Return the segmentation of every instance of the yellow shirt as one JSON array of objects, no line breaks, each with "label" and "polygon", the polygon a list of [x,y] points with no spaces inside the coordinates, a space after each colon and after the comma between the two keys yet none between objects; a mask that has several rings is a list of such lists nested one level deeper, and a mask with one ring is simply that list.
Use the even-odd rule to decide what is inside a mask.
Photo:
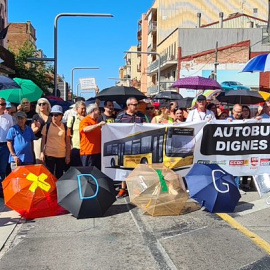
[{"label": "yellow shirt", "polygon": [[81,121],[78,115],[75,116],[75,118],[74,125],[73,122],[73,116],[69,116],[67,123],[67,127],[71,129],[71,128],[73,129],[72,134],[72,144],[73,148],[80,149],[80,134],[79,129],[80,121]]},{"label": "yellow shirt", "polygon": [[[66,140],[65,132],[65,128],[63,123],[61,123],[61,127],[56,126],[52,123],[51,123],[48,130],[47,139],[44,154],[47,156],[55,157],[57,158],[61,158],[66,157],[66,143],[65,138]],[[42,130],[42,135],[46,137],[47,128],[46,124]]]}]

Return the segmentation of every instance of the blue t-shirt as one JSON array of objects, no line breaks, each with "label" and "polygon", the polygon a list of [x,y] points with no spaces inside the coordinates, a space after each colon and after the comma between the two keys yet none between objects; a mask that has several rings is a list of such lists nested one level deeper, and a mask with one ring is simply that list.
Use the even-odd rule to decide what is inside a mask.
[{"label": "blue t-shirt", "polygon": [[[35,138],[35,136],[32,130],[29,126],[25,126],[25,129],[23,133],[22,131],[18,125],[14,125],[14,126],[10,128],[8,132],[6,137],[7,141],[11,141],[16,155],[19,157],[20,161],[26,163],[33,163],[34,161],[34,156],[32,146],[32,142]],[[14,162],[14,160],[12,156],[10,154],[9,159],[9,163]]]}]

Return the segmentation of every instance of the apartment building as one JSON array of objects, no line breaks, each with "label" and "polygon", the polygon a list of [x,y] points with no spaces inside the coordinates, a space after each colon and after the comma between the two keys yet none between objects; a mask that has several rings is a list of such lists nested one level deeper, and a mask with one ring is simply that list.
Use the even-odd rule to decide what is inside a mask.
[{"label": "apartment building", "polygon": [[[237,29],[257,29],[257,34],[265,37],[265,31],[267,22],[268,10],[268,2],[265,0],[233,0],[228,2],[211,0],[191,0],[187,1],[179,0],[156,0],[143,18],[141,24],[146,23],[146,28],[148,33],[146,42],[139,34],[142,28],[138,28],[138,46],[146,43],[147,47],[145,51],[153,53],[147,56],[147,91],[148,95],[156,94],[159,85],[161,90],[167,89],[176,79],[180,77],[181,61],[182,57],[209,50],[215,50],[216,44],[216,37],[205,33],[210,32],[211,28],[222,29],[232,28]],[[189,38],[189,29],[195,29],[199,27],[196,40],[192,33],[192,38]],[[233,38],[226,43],[222,42],[222,47],[235,43]],[[140,70],[146,70],[145,63],[141,61]],[[184,36],[180,34],[181,29],[186,29]],[[160,69],[160,79],[157,75]],[[236,43],[244,41],[238,39]],[[204,42],[208,46],[201,46]],[[187,42],[179,39],[184,38]],[[267,49],[265,46],[262,51]],[[212,67],[214,69],[214,60]],[[141,90],[143,86],[141,83]],[[196,49],[190,49],[195,47]]]},{"label": "apartment building", "polygon": [[8,21],[7,14],[8,4],[7,0],[0,0],[0,32],[3,33],[2,39],[0,39],[0,74],[5,75],[14,74],[15,63],[14,56],[12,53],[8,51],[7,46],[7,38],[5,34],[8,26]]}]

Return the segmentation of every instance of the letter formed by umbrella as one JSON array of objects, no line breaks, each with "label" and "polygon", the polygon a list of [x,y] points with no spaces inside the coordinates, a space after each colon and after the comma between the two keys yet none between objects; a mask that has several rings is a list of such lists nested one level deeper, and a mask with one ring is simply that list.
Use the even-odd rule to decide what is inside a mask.
[{"label": "letter formed by umbrella", "polygon": [[191,198],[195,199],[197,201],[209,211],[215,213],[229,213],[233,212],[241,196],[237,187],[234,180],[234,177],[223,170],[219,166],[215,164],[194,164],[193,166],[185,178],[186,179]]},{"label": "letter formed by umbrella", "polygon": [[126,180],[130,198],[130,202],[142,209],[145,212],[153,216],[165,216],[180,215],[181,211],[185,206],[186,202],[189,198],[187,192],[185,192],[185,187],[182,179],[174,172],[170,169],[159,164],[154,164],[150,165],[144,164],[140,164],[133,170]]},{"label": "letter formed by umbrella", "polygon": [[114,187],[113,180],[108,177],[95,167],[71,167],[62,177],[58,179],[57,184],[58,202],[61,206],[67,210],[77,218],[90,218],[101,217],[116,200]]},{"label": "letter formed by umbrella", "polygon": [[57,198],[56,187],[55,183],[57,179],[49,172],[45,166],[41,165],[28,165],[26,166],[19,166],[12,172],[8,176],[3,182],[3,187],[5,204],[10,208],[20,213],[24,218],[29,219],[56,215],[59,209],[57,202]]}]

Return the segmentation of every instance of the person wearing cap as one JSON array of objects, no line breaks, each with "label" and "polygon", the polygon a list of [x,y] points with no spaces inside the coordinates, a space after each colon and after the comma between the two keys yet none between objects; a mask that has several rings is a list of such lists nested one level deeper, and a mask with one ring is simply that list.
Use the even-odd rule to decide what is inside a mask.
[{"label": "person wearing cap", "polygon": [[9,101],[6,101],[6,106],[5,113],[10,114],[8,115],[14,116],[14,115],[16,112],[16,106],[11,104]]},{"label": "person wearing cap", "polygon": [[17,166],[34,164],[33,139],[35,139],[35,135],[30,127],[26,125],[27,117],[26,112],[20,111],[15,114],[16,124],[8,130],[7,137],[6,136],[7,142],[7,146],[10,152],[9,159],[11,170],[14,170]]},{"label": "person wearing cap", "polygon": [[70,142],[70,136],[67,135],[67,129],[63,122],[62,124],[63,110],[60,105],[54,105],[51,109],[51,113],[52,119],[51,123],[47,123],[43,128],[41,134],[42,134],[41,149],[41,153],[40,158],[45,164],[51,173],[55,175],[57,179],[61,177],[63,173],[66,168],[66,164],[70,164],[70,149],[71,151]]},{"label": "person wearing cap", "polygon": [[213,112],[207,109],[206,108],[207,103],[206,102],[206,97],[203,95],[199,95],[196,102],[196,108],[190,111],[189,110],[188,116],[186,120],[186,122],[195,121],[199,121],[216,119],[216,118]]},{"label": "person wearing cap", "polygon": [[154,117],[153,118],[151,122],[152,123],[156,123],[160,124],[167,123],[171,123],[171,125],[174,121],[174,119],[173,118],[169,116],[170,110],[170,104],[169,106],[168,102],[162,102],[164,103],[160,103],[159,107],[160,111],[160,114]]},{"label": "person wearing cap", "polygon": [[6,169],[8,164],[9,152],[7,145],[7,141],[6,138],[8,131],[13,125],[13,120],[11,115],[4,113],[6,106],[6,101],[5,99],[0,97],[0,197],[3,197],[2,188],[1,182],[3,181],[6,175]]}]

